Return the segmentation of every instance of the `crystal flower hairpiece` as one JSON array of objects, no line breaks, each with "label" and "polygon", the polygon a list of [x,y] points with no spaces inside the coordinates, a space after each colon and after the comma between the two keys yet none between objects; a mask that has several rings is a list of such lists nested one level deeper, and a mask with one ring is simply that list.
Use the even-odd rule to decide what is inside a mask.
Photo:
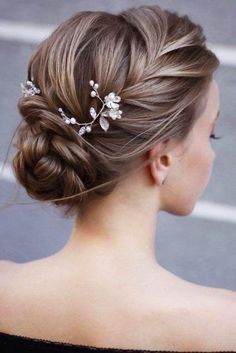
[{"label": "crystal flower hairpiece", "polygon": [[[70,117],[66,116],[66,115],[61,107],[58,110],[65,123],[69,125],[70,124],[82,125],[79,130],[79,135],[82,135],[87,132],[91,132],[92,128],[92,125],[99,116],[99,123],[101,127],[104,131],[107,131],[110,125],[110,124],[107,118],[109,117],[113,119],[113,120],[121,118],[122,110],[119,109],[119,103],[122,99],[113,92],[110,93],[102,100],[97,90],[99,86],[98,83],[94,83],[94,81],[90,79],[89,84],[93,89],[90,93],[91,97],[96,97],[103,103],[102,107],[98,113],[96,111],[92,106],[89,111],[91,116],[93,120],[88,123],[78,123],[75,117]],[[40,93],[40,90],[36,87],[32,81],[26,81],[26,84],[21,83],[22,91],[25,96],[33,96]],[[107,109],[104,110],[105,106]]]},{"label": "crystal flower hairpiece", "polygon": [[32,81],[28,80],[23,84],[22,82],[21,85],[22,91],[25,97],[26,96],[35,96],[33,95],[38,94],[40,93],[40,89],[36,87]]}]

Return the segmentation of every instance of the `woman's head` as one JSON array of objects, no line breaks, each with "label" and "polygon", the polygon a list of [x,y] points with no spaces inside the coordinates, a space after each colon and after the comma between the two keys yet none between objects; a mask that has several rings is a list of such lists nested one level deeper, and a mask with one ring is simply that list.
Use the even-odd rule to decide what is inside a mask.
[{"label": "woman's head", "polygon": [[[13,159],[13,169],[18,180],[25,188],[30,196],[41,201],[57,199],[53,203],[64,208],[66,216],[82,213],[93,199],[110,194],[119,181],[137,168],[149,166],[148,153],[160,143],[169,140],[179,143],[185,141],[202,112],[202,103],[206,98],[213,75],[219,64],[218,58],[205,46],[205,38],[201,26],[194,23],[186,16],[180,16],[155,5],[129,9],[116,15],[105,12],[79,12],[64,22],[45,40],[36,49],[29,61],[27,80],[33,78],[35,85],[41,89],[40,95],[19,98],[18,107],[25,124],[20,128],[16,145],[17,151]],[[108,131],[103,131],[98,123],[93,124],[92,132],[79,137],[75,125],[65,125],[58,112],[58,108],[62,107],[66,115],[75,117],[80,124],[92,121],[88,110],[92,106],[99,112],[102,103],[91,97],[89,83],[91,79],[99,83],[99,93],[102,98],[110,92],[114,92],[121,97],[120,108],[123,113],[121,119],[112,120]],[[186,171],[182,170],[177,176],[186,179]]]}]

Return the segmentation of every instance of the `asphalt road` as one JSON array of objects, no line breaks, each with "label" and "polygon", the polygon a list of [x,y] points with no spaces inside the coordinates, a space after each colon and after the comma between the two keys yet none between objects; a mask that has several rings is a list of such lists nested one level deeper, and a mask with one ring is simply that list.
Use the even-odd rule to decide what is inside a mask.
[{"label": "asphalt road", "polygon": [[[171,9],[183,14],[187,14],[203,26],[208,41],[216,45],[230,46],[233,51],[234,58],[232,64],[222,63],[216,75],[220,90],[220,107],[221,113],[215,133],[224,137],[220,140],[213,141],[216,155],[213,172],[209,183],[200,201],[208,201],[213,205],[223,205],[219,212],[214,211],[213,217],[204,216],[196,217],[192,216],[184,217],[179,217],[164,213],[158,214],[158,231],[156,245],[156,252],[158,260],[166,269],[189,281],[209,286],[226,288],[236,290],[236,162],[236,21],[236,0],[230,0],[224,1],[220,0],[136,1],[103,1],[41,0],[34,1],[0,0],[0,25],[2,20],[9,20],[12,24],[16,22],[56,26],[79,10],[103,10],[115,13],[123,9],[133,6],[158,4],[163,7]],[[32,206],[16,206],[0,211],[0,259],[8,259],[18,262],[24,262],[47,256],[58,251],[66,243],[74,220],[64,220],[53,207],[39,204]],[[0,163],[4,160],[9,143],[20,118],[16,108],[16,102],[21,93],[18,85],[25,77],[27,61],[36,44],[21,40],[15,40],[3,38],[0,27]],[[13,198],[16,188],[15,181],[8,177],[0,179],[0,203]],[[227,221],[222,215],[227,213],[227,205],[232,206],[232,221]],[[18,200],[25,201],[32,201],[21,188]],[[8,164],[11,160],[13,149],[8,157]]]}]

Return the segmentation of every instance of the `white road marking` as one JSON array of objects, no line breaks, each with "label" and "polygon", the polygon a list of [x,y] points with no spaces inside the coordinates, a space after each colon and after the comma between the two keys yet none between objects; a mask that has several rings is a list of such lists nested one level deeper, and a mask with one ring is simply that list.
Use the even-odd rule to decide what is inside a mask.
[{"label": "white road marking", "polygon": [[13,182],[13,184],[16,180],[12,170],[12,168],[9,163],[6,163],[4,167],[4,170],[3,168],[3,164],[0,160],[0,181],[3,180],[9,182]]},{"label": "white road marking", "polygon": [[236,47],[227,45],[216,44],[216,45],[209,43],[206,45],[210,48],[209,49],[213,51],[219,59],[221,64],[225,66],[229,66],[236,67]]},{"label": "white road marking", "polygon": [[54,28],[53,26],[43,25],[38,25],[33,23],[27,22],[28,23],[13,21],[5,20],[1,19],[0,22],[0,39],[6,40],[9,41],[16,41],[28,43],[32,44],[36,44],[44,39],[52,32]]},{"label": "white road marking", "polygon": [[219,221],[232,223],[236,223],[236,207],[234,206],[229,205],[225,204],[221,204],[204,200],[199,200],[196,204],[191,216],[199,218],[202,218],[215,221]]},{"label": "white road marking", "polygon": [[[236,223],[236,206],[233,206],[225,204],[220,204],[213,202],[201,200],[196,203],[194,210],[189,216],[209,220],[216,221],[234,223]],[[3,165],[0,161],[0,182],[5,181],[14,183],[16,181],[11,167],[8,162],[2,171]]]},{"label": "white road marking", "polygon": [[[58,26],[45,25],[41,25],[33,23],[27,22],[28,23],[13,21],[2,19],[0,21],[0,39],[10,41],[16,41],[28,43],[32,44],[36,44],[40,42],[51,34],[51,32]],[[227,45],[219,44],[214,44],[207,41],[207,46],[217,55],[220,61],[221,65],[236,67],[236,47]]]}]

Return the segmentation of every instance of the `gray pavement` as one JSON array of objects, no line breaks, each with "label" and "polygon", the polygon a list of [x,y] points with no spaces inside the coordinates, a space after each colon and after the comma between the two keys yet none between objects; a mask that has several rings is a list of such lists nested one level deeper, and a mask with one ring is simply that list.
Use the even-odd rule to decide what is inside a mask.
[{"label": "gray pavement", "polygon": [[[180,277],[193,282],[214,287],[221,287],[236,290],[236,223],[231,223],[215,220],[197,219],[193,217],[179,217],[161,212],[158,217],[158,233],[156,245],[156,252],[158,260],[163,266]],[[203,26],[208,41],[214,44],[232,45],[236,50],[236,1],[232,0],[223,1],[219,0],[137,1],[93,1],[49,0],[34,1],[0,0],[0,19],[39,24],[46,24],[56,26],[79,10],[98,10],[114,12],[133,6],[158,4],[163,7],[171,9],[183,14],[187,14]],[[51,206],[39,205],[30,206],[18,205],[5,210],[0,210],[0,259],[8,259],[18,262],[24,262],[47,256],[58,251],[66,242],[70,233],[73,221],[62,219],[57,211]],[[222,204],[236,206],[236,112],[236,66],[226,66],[222,65],[216,75],[220,90],[220,103],[221,113],[216,129],[216,134],[224,137],[220,140],[212,141],[217,155],[211,179],[201,199]],[[16,107],[16,103],[20,93],[19,83],[25,78],[27,61],[36,45],[0,39],[0,105],[1,109],[0,126],[0,161],[4,160],[9,143],[15,129],[20,120]],[[15,190],[15,184],[4,180],[0,180],[0,202],[6,201],[13,197]],[[19,201],[32,201],[21,188]],[[15,152],[12,147],[8,162]]]}]

